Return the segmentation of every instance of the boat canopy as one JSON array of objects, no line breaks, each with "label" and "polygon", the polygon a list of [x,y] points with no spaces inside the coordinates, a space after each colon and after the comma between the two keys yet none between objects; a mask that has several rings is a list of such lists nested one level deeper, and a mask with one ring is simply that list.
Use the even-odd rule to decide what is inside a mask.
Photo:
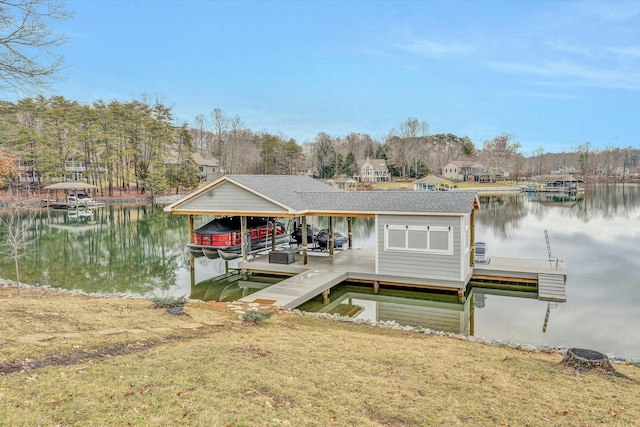
[{"label": "boat canopy", "polygon": [[[227,233],[235,231],[240,231],[241,227],[241,221],[239,216],[235,216],[233,217],[224,217],[211,221],[195,230],[194,233],[205,234],[218,234]],[[258,227],[262,227],[268,225],[268,220],[262,217],[247,217],[247,229]]]}]

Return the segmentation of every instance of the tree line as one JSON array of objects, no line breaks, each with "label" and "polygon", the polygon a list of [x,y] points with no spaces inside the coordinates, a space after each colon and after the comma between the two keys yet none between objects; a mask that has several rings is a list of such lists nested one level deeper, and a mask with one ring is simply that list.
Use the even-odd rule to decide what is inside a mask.
[{"label": "tree line", "polygon": [[[48,98],[38,96],[20,100],[15,103],[0,101],[0,185],[19,185],[30,177],[37,187],[49,180],[64,178],[73,162],[84,165],[82,178],[111,195],[115,190],[160,193],[170,189],[191,188],[197,185],[197,167],[189,159],[194,152],[218,159],[221,173],[247,173],[280,174],[310,173],[317,177],[353,176],[358,173],[358,159],[385,159],[392,176],[408,179],[441,172],[443,166],[454,160],[472,159],[485,166],[493,177],[521,178],[554,172],[579,173],[585,176],[619,176],[623,178],[637,172],[640,150],[631,146],[624,148],[610,146],[596,150],[588,141],[568,153],[546,153],[542,146],[530,153],[524,153],[515,135],[506,133],[483,142],[479,149],[470,138],[447,133],[430,135],[428,123],[411,117],[394,128],[383,138],[375,139],[364,133],[351,133],[343,137],[319,132],[313,141],[298,144],[294,139],[248,129],[239,116],[230,116],[217,107],[208,115],[198,115],[192,124],[176,124],[170,107],[158,99],[152,100],[145,97],[127,102],[94,102],[86,106],[58,95]],[[36,92],[46,88],[59,77],[64,58],[55,50],[66,41],[64,34],[54,30],[52,24],[73,17],[60,0],[16,0],[2,3],[0,18],[6,31],[0,39],[0,90],[11,88],[17,91]]]},{"label": "tree line", "polygon": [[478,149],[469,137],[450,134],[429,134],[428,122],[410,118],[391,129],[387,136],[377,140],[364,133],[351,133],[343,137],[320,132],[313,140],[300,144],[292,138],[248,129],[239,116],[231,116],[216,107],[209,115],[198,115],[191,124],[176,124],[171,108],[158,99],[150,99],[146,96],[126,102],[112,101],[108,103],[97,101],[86,105],[58,96],[47,98],[39,96],[14,102],[0,102],[0,175],[7,185],[17,186],[20,182],[18,172],[38,186],[64,178],[75,161],[85,166],[82,179],[99,186],[108,196],[120,191],[163,193],[171,189],[194,188],[198,183],[198,168],[190,157],[196,152],[218,160],[221,174],[288,174],[309,173],[319,178],[350,177],[358,173],[358,161],[366,158],[386,160],[392,176],[402,179],[419,178],[428,174],[441,174],[443,166],[454,160],[467,160],[479,162],[497,177],[517,178],[553,173],[574,173],[586,175],[629,176],[638,166],[640,150],[631,147],[623,148],[609,146],[603,149],[596,149],[588,142],[567,153],[546,153],[542,146],[526,156],[514,134],[503,134],[486,141]]}]

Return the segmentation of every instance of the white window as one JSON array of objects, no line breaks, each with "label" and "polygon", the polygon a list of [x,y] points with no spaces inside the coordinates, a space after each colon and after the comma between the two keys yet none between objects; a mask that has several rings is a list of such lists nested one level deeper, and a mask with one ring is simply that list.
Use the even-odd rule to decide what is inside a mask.
[{"label": "white window", "polygon": [[386,225],[385,230],[384,251],[412,251],[451,255],[453,254],[453,228],[440,226],[419,226],[397,225]]}]

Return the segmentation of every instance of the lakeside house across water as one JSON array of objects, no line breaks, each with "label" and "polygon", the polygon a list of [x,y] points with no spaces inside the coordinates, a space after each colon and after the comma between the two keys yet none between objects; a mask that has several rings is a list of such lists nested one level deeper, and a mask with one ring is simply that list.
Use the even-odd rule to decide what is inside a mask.
[{"label": "lakeside house across water", "polygon": [[[246,217],[299,218],[303,234],[301,247],[293,249],[271,247],[273,253],[287,252],[286,262],[274,262],[275,257],[264,255],[249,259],[243,243],[240,268],[248,272],[269,272],[293,276],[288,279],[249,297],[291,309],[307,299],[329,291],[331,287],[345,280],[352,280],[371,283],[375,288],[382,285],[435,289],[455,293],[463,300],[475,268],[475,211],[479,206],[476,192],[382,191],[342,191],[307,176],[255,175],[226,175],[166,207],[165,211],[189,216],[190,244],[193,238],[193,218],[198,215],[239,216],[244,226],[242,237],[246,236]],[[562,262],[514,260],[503,259],[493,264],[484,260],[478,279],[485,280],[495,277],[503,281],[537,285],[541,275],[554,276],[554,283],[563,287],[567,277]],[[329,244],[324,256],[308,256],[306,225],[309,217],[328,217],[329,237],[333,238],[333,218],[346,216],[348,227],[348,249],[335,254],[333,243]],[[350,224],[353,217],[375,218],[375,250],[369,251],[354,249]],[[563,288],[558,300],[564,300]]]}]

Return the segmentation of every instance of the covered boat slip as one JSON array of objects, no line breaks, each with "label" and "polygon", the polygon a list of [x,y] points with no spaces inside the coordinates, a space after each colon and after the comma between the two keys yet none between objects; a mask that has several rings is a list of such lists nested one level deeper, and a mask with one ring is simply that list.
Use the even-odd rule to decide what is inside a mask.
[{"label": "covered boat slip", "polygon": [[[69,181],[67,182],[60,182],[44,187],[47,191],[47,199],[43,201],[47,207],[57,209],[75,209],[81,207],[103,207],[104,203],[97,203],[94,198],[89,196],[87,191],[94,192],[100,187],[80,181]],[[64,197],[61,201],[58,197],[58,191],[63,191]],[[55,197],[55,199],[50,198],[52,190]]]},{"label": "covered boat slip", "polygon": [[[462,301],[469,281],[474,273],[475,211],[480,206],[475,192],[373,191],[345,191],[336,189],[307,176],[245,175],[226,175],[166,207],[165,211],[189,216],[189,243],[193,245],[193,217],[197,215],[238,216],[243,223],[242,237],[246,234],[247,217],[288,218],[299,218],[303,235],[297,254],[282,264],[266,254],[249,259],[244,243],[239,267],[246,272],[266,272],[296,276],[248,297],[242,301],[268,301],[277,306],[292,307],[307,299],[329,291],[331,287],[343,280],[367,282],[376,287],[382,284],[442,290],[455,293]],[[328,244],[328,253],[317,254],[309,253],[306,232],[307,218],[316,216],[328,217],[329,235],[333,235],[332,225],[334,217],[347,217],[350,226],[352,217],[374,217],[376,234],[374,251],[353,249],[351,227],[348,234],[348,249],[334,252],[334,244]],[[495,257],[489,264],[481,268],[495,271],[486,275],[503,274]],[[532,273],[520,280],[537,282],[538,277]],[[518,266],[511,268],[509,277],[518,278]],[[519,272],[525,274],[528,269]]]}]

